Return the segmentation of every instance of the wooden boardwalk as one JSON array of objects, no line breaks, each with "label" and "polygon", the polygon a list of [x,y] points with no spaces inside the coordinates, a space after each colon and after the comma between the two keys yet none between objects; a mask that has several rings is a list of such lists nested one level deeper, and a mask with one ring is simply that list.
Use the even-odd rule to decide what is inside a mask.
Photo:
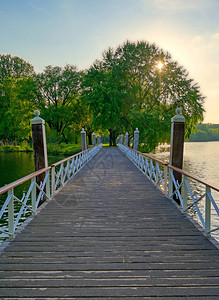
[{"label": "wooden boardwalk", "polygon": [[122,154],[119,149],[103,148],[78,174],[75,179],[59,192],[24,229],[5,250],[1,256],[1,268],[0,297],[4,299],[157,299],[219,299],[219,250],[205,238],[189,220]]}]

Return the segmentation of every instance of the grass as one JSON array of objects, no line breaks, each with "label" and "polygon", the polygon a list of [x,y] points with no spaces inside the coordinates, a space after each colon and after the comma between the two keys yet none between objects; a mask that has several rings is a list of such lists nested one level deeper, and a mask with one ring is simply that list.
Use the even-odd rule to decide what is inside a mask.
[{"label": "grass", "polygon": [[53,155],[61,155],[59,154],[66,156],[70,156],[80,152],[81,150],[81,145],[75,144],[67,144],[63,143],[59,144],[53,143],[51,143],[47,145],[47,150],[48,154]]},{"label": "grass", "polygon": [[2,145],[0,147],[0,152],[7,152],[5,153],[10,152],[32,152],[33,150],[30,145],[27,144],[29,143],[23,142],[19,145],[8,145],[10,144]]},{"label": "grass", "polygon": [[[51,155],[59,155],[70,156],[75,154],[81,151],[81,145],[75,144],[67,144],[63,143],[59,144],[55,143],[51,143],[47,144],[47,153]],[[34,150],[33,149],[27,142],[23,142],[18,145],[12,145],[8,144],[2,145],[0,147],[0,152],[7,152],[5,153],[12,152],[31,152]]]}]

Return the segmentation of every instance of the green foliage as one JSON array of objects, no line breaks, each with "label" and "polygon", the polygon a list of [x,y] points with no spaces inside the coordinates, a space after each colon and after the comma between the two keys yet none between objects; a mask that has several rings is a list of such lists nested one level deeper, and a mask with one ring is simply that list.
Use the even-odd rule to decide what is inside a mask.
[{"label": "green foliage", "polygon": [[[203,106],[204,98],[201,94],[198,85],[189,78],[186,70],[176,62],[172,60],[171,56],[160,49],[154,44],[150,44],[146,42],[141,42],[135,43],[127,42],[123,45],[116,48],[118,49],[109,49],[103,53],[102,61],[96,61],[87,72],[82,85],[84,89],[83,94],[84,103],[88,106],[93,115],[93,124],[95,128],[100,127],[109,130],[111,136],[115,140],[118,135],[127,131],[131,133],[138,127],[141,131],[140,138],[140,142],[144,143],[145,150],[153,150],[160,142],[167,141],[170,135],[170,117],[175,115],[175,108],[182,107],[184,115],[186,119],[186,137],[190,136],[195,124],[203,119]],[[163,67],[161,71],[156,67],[158,62],[163,62]]]},{"label": "green foliage", "polygon": [[[101,61],[97,61],[85,72],[78,72],[75,66],[67,65],[63,68],[47,66],[43,72],[36,75],[32,66],[21,58],[8,55],[0,55],[0,140],[16,141],[31,140],[31,128],[29,122],[33,117],[33,111],[38,108],[41,112],[41,117],[45,119],[48,133],[48,141],[55,144],[51,147],[52,154],[61,151],[69,155],[75,152],[73,148],[60,149],[56,144],[63,142],[79,143],[80,139],[80,129],[84,127],[91,141],[91,132],[96,131],[106,134],[108,130],[110,134],[110,145],[116,145],[117,136],[128,131],[131,139],[136,126],[140,131],[140,146],[145,151],[152,151],[160,143],[170,141],[170,118],[175,115],[175,109],[180,106],[186,119],[186,137],[188,138],[193,130],[196,123],[203,120],[203,105],[204,99],[197,84],[190,79],[186,70],[176,62],[172,60],[171,56],[155,45],[144,41],[135,43],[127,42],[115,49],[110,48],[104,52]],[[218,133],[217,128],[210,128],[207,133],[213,139],[217,139]],[[205,130],[198,128],[199,134],[206,138]],[[157,68],[158,61],[163,63],[162,69]]]},{"label": "green foliage", "polygon": [[16,141],[20,141],[26,139],[30,140],[31,134],[30,119],[32,119],[33,113],[36,107],[34,101],[34,97],[32,92],[26,88],[31,86],[32,79],[28,78],[19,79],[10,78],[2,80],[4,81],[0,85],[0,139],[5,140]]},{"label": "green foliage", "polygon": [[0,146],[0,152],[31,152],[34,150],[28,145],[4,145]]},{"label": "green foliage", "polygon": [[48,66],[45,69],[42,73],[37,75],[36,82],[38,89],[36,94],[38,106],[41,111],[41,115],[52,130],[55,130],[57,133],[58,142],[67,141],[66,132],[70,126],[72,130],[78,130],[84,120],[86,114],[86,110],[83,105],[81,101],[79,96],[81,73],[77,72],[76,66],[66,65],[64,68]]},{"label": "green foliage", "polygon": [[196,131],[193,132],[190,138],[190,141],[194,142],[215,141],[219,141],[219,124],[197,124],[196,127]]},{"label": "green foliage", "polygon": [[5,79],[12,78],[17,79],[21,79],[25,77],[32,77],[34,74],[34,70],[33,66],[21,58],[16,56],[14,56],[14,57],[9,54],[5,55],[0,55],[0,83],[2,83]]}]

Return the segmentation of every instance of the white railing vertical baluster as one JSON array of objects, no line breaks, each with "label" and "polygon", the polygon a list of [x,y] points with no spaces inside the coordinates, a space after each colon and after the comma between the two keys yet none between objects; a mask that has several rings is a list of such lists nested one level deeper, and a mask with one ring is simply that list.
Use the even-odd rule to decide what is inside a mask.
[{"label": "white railing vertical baluster", "polygon": [[208,194],[211,194],[211,190],[210,187],[206,186],[205,204],[205,232],[206,236],[208,236],[211,234],[209,233],[211,230],[211,200]]},{"label": "white railing vertical baluster", "polygon": [[14,224],[14,199],[13,194],[14,196],[14,191],[15,190],[11,189],[8,191],[8,195],[12,195],[8,204],[8,229],[10,236],[10,237],[14,237],[14,229],[15,231]]},{"label": "white railing vertical baluster", "polygon": [[36,187],[36,177],[35,177],[31,179],[32,184],[33,182],[33,187],[31,193],[31,198],[32,208],[33,212],[32,210],[32,215],[35,215],[36,213],[37,208],[36,205],[36,199],[37,201],[36,192],[37,188]]},{"label": "white railing vertical baluster", "polygon": [[169,198],[172,198],[173,190],[173,183],[171,173],[173,173],[172,169],[169,169],[169,188],[168,186],[169,194]]},{"label": "white railing vertical baluster", "polygon": [[46,192],[48,199],[49,200],[51,196],[51,191],[50,176],[50,170],[46,171],[46,176],[48,174],[46,182]]},{"label": "white railing vertical baluster", "polygon": [[149,165],[150,173],[150,177],[153,181],[153,162],[151,158],[150,159],[150,167]]},{"label": "white railing vertical baluster", "polygon": [[188,206],[188,190],[187,186],[188,178],[185,174],[183,180],[183,211],[186,211]]},{"label": "white railing vertical baluster", "polygon": [[155,180],[155,184],[158,185],[159,183],[159,166],[158,162],[155,162],[155,174],[156,174],[155,178],[156,176]]},{"label": "white railing vertical baluster", "polygon": [[51,172],[51,192],[53,196],[55,192],[55,167],[52,167]]},{"label": "white railing vertical baluster", "polygon": [[164,192],[166,196],[168,194],[167,190],[168,191],[167,181],[168,175],[168,168],[165,164],[164,167]]},{"label": "white railing vertical baluster", "polygon": [[64,163],[62,163],[61,166],[61,185],[64,186]]}]

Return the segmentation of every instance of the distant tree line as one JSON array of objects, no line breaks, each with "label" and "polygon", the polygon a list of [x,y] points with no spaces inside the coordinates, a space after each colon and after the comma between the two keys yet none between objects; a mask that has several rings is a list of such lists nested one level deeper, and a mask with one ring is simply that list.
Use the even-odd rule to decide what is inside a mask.
[{"label": "distant tree line", "polygon": [[140,142],[143,146],[143,151],[152,151],[160,142],[169,142],[171,118],[175,113],[176,107],[181,107],[186,120],[186,137],[190,136],[197,123],[203,120],[203,108],[204,98],[201,94],[199,87],[189,76],[187,71],[175,61],[173,61],[169,53],[164,51],[155,45],[144,41],[133,43],[127,42],[115,49],[110,48],[103,53],[101,60],[96,60],[88,70],[79,71],[75,65],[67,65],[63,68],[58,66],[46,66],[43,72],[36,74],[33,66],[21,58],[9,55],[0,55],[0,141],[12,141],[31,140],[31,130],[29,121],[33,118],[33,112],[36,108],[41,111],[41,117],[45,119],[47,126],[47,136],[49,140],[57,143],[64,142],[77,142],[78,136],[82,126],[87,131],[90,144],[92,131],[97,131],[104,135],[110,134],[110,145],[115,145],[117,136],[128,131],[131,139],[136,126],[141,131]]},{"label": "distant tree line", "polygon": [[192,133],[189,140],[193,142],[197,142],[214,141],[219,141],[219,124],[197,124],[196,126],[196,130]]}]

